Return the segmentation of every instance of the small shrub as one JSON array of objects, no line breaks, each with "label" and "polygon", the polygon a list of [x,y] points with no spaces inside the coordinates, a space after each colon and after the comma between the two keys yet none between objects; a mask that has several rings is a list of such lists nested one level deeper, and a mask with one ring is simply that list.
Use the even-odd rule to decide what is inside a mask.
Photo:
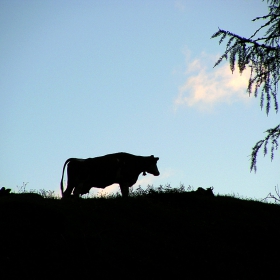
[{"label": "small shrub", "polygon": [[270,193],[262,200],[260,201],[268,202],[272,201],[271,200],[275,202],[273,203],[280,204],[280,193],[278,185],[276,186],[275,187],[275,193],[276,193],[275,195],[271,193]]}]

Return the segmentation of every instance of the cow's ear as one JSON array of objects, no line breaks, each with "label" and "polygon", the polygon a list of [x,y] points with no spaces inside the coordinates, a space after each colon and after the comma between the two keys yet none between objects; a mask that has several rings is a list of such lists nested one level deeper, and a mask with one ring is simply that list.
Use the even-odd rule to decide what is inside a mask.
[{"label": "cow's ear", "polygon": [[146,172],[144,170],[143,175],[144,176],[146,176]]},{"label": "cow's ear", "polygon": [[154,157],[154,155],[149,156],[153,159],[155,159],[157,161],[160,159],[158,157]]}]

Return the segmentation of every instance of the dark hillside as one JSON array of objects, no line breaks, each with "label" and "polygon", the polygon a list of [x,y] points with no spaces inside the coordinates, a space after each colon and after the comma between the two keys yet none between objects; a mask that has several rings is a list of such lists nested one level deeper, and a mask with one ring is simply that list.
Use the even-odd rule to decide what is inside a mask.
[{"label": "dark hillside", "polygon": [[180,193],[155,193],[123,199],[119,197],[114,198],[84,199],[74,200],[40,199],[40,197],[24,197],[20,195],[0,197],[1,236],[0,270],[5,279],[25,278],[30,279],[65,279],[65,277],[84,279],[93,279],[102,275],[103,279],[120,276],[132,279],[159,279],[170,275],[172,279],[191,278],[208,278],[216,274],[215,278],[232,279],[255,279],[278,275],[280,264],[279,250],[280,226],[279,222],[280,206],[228,197],[205,197],[186,192]]}]

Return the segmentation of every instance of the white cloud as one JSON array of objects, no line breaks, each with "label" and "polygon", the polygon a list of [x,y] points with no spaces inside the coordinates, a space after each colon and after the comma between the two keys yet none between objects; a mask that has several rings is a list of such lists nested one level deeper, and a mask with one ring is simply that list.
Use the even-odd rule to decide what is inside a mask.
[{"label": "white cloud", "polygon": [[100,195],[113,194],[119,192],[120,194],[120,189],[119,184],[113,184],[103,189],[101,188],[96,188],[92,187],[90,191],[90,194],[93,195]]},{"label": "white cloud", "polygon": [[226,103],[230,104],[234,102],[249,102],[249,97],[246,91],[250,74],[249,70],[245,70],[241,76],[237,68],[232,75],[228,63],[220,66],[212,67],[207,68],[207,64],[213,66],[218,57],[211,56],[204,53],[197,59],[189,62],[189,53],[186,53],[187,59],[187,69],[185,73],[188,76],[185,82],[179,89],[179,93],[174,102],[176,107],[183,105],[186,105],[190,107],[197,107],[202,110],[211,110],[217,103]]}]

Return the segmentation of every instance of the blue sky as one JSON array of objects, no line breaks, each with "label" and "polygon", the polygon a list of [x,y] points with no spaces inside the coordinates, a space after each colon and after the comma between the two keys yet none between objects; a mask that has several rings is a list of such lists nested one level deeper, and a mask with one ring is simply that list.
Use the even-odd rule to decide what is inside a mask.
[{"label": "blue sky", "polygon": [[[181,184],[204,188],[213,186],[215,194],[238,194],[245,197],[264,198],[279,182],[280,152],[276,151],[275,160],[271,162],[269,156],[258,155],[257,174],[249,171],[251,147],[266,135],[262,132],[279,124],[279,115],[272,110],[268,117],[259,107],[259,100],[246,94],[247,74],[231,74],[227,63],[213,69],[213,65],[226,46],[209,37],[220,27],[244,36],[250,36],[260,25],[250,20],[267,12],[266,2],[253,0],[175,1],[29,1],[1,0],[0,5],[0,104],[1,108],[0,185],[16,190],[24,182],[28,182],[28,188],[59,191],[59,186],[63,164],[68,157],[87,158],[121,151],[143,156],[154,155],[159,157],[158,166],[161,173],[160,177],[140,176],[136,186],[157,185],[170,183],[175,188]],[[106,192],[117,191],[116,186],[106,188]]]}]

